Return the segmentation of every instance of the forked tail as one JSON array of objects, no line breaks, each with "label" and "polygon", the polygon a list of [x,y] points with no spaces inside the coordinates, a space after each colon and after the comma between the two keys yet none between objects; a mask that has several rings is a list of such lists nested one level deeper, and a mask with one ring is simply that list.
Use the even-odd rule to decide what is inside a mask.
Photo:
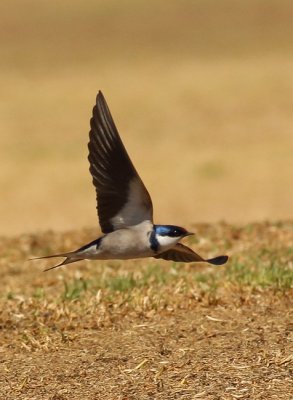
[{"label": "forked tail", "polygon": [[74,253],[72,252],[68,252],[70,253],[62,253],[53,255],[38,257],[30,259],[31,260],[35,260],[52,258],[59,257],[65,257],[65,260],[64,260],[60,263],[56,265],[45,269],[44,272],[54,269],[61,266],[76,262],[81,260],[82,259],[77,259],[72,257],[72,256]]}]

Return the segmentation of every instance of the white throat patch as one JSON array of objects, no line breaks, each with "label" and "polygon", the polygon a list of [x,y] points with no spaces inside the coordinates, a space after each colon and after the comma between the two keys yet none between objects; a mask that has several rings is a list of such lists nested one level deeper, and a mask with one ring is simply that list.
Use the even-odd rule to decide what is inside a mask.
[{"label": "white throat patch", "polygon": [[177,242],[182,238],[180,237],[160,236],[159,234],[158,234],[157,233],[156,237],[159,243],[161,249],[164,250],[174,247]]}]

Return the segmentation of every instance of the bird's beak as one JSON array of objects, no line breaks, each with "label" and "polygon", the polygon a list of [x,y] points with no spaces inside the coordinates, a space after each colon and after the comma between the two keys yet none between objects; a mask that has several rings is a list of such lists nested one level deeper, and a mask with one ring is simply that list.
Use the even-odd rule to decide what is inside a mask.
[{"label": "bird's beak", "polygon": [[186,236],[190,236],[195,234],[191,232],[188,232],[184,235]]}]

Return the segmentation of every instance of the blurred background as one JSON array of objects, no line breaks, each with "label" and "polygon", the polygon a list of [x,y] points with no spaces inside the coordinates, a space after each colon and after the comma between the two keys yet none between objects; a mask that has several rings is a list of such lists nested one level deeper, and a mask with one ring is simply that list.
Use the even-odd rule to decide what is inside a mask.
[{"label": "blurred background", "polygon": [[156,223],[170,223],[188,226],[193,223],[225,221],[235,223],[292,218],[293,182],[293,2],[284,0],[204,0],[162,1],[65,0],[59,1],[16,0],[2,3],[0,21],[0,114],[1,118],[0,151],[0,234],[13,234],[51,229],[66,230],[96,225],[95,194],[88,169],[87,152],[89,121],[97,90],[103,90],[127,150],[153,198]]}]

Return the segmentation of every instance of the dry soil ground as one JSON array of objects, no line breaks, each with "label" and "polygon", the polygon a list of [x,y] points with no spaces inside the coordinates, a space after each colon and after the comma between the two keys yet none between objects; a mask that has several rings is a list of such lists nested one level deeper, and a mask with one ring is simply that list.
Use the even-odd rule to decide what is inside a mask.
[{"label": "dry soil ground", "polygon": [[216,269],[202,265],[180,265],[148,259],[129,262],[82,262],[66,268],[43,273],[42,269],[52,263],[43,261],[27,262],[29,256],[73,248],[94,237],[96,232],[89,230],[62,234],[50,232],[1,240],[1,296],[0,399],[42,399],[58,400],[81,399],[118,399],[122,400],[151,399],[293,399],[293,263],[293,224],[289,222],[271,224],[254,224],[241,227],[234,227],[224,224],[212,226],[206,225],[195,225],[197,235],[189,244],[205,255],[227,251],[231,258],[227,266]]}]

